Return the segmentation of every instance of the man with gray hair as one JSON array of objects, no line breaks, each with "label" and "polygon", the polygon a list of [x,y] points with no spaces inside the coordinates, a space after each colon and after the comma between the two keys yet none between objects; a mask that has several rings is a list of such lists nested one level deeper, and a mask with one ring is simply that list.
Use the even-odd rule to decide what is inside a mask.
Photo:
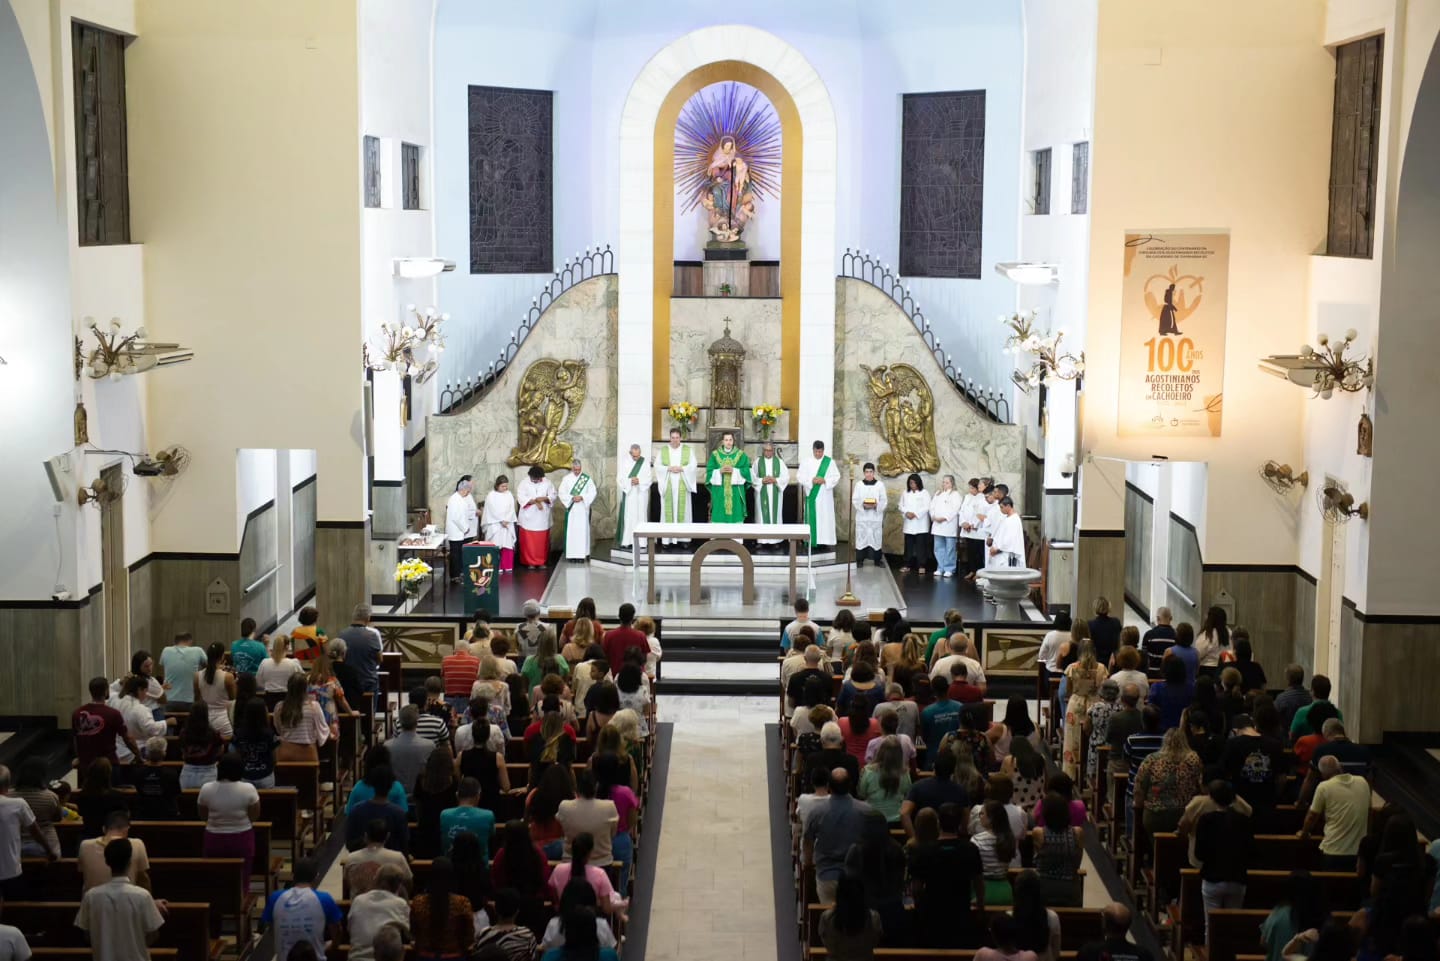
[{"label": "man with gray hair", "polygon": [[1321,742],[1313,748],[1310,765],[1299,794],[1299,803],[1303,806],[1307,804],[1319,780],[1318,763],[1323,757],[1332,756],[1338,759],[1344,771],[1364,777],[1369,771],[1370,755],[1366,748],[1348,739],[1343,723],[1338,717],[1330,716],[1322,722],[1320,733]]},{"label": "man with gray hair", "polygon": [[1364,778],[1344,772],[1340,761],[1335,755],[1327,755],[1315,765],[1323,782],[1315,789],[1314,797],[1298,837],[1308,838],[1323,820],[1324,834],[1320,842],[1323,870],[1354,873],[1360,844],[1368,830],[1372,791]]},{"label": "man with gray hair", "polygon": [[405,942],[404,931],[398,923],[390,923],[381,928],[375,935],[373,943],[373,955],[374,961],[402,961],[405,953]]},{"label": "man with gray hair", "polygon": [[[814,869],[818,899],[821,904],[834,904],[839,880],[844,874],[846,857],[852,845],[861,840],[866,815],[873,810],[871,806],[853,797],[855,782],[850,771],[842,766],[831,770],[830,801],[815,810],[805,827],[803,849],[804,863]],[[822,744],[831,726],[839,737],[838,726],[828,722],[822,730]]]},{"label": "man with gray hair", "polygon": [[[589,474],[582,471],[581,461],[577,458],[572,460],[570,473],[564,476],[558,485],[559,502],[566,508],[564,523],[564,550],[566,561],[588,562],[591,541],[590,511],[597,495],[597,486]],[[637,496],[634,500],[642,499]]]},{"label": "man with gray hair", "polygon": [[[370,626],[372,611],[368,605],[360,604],[354,608],[351,624],[337,636],[337,641],[344,641],[347,663],[357,672],[360,682],[360,691],[368,693],[377,693],[379,689],[378,675],[383,644],[379,631]],[[352,705],[359,709],[359,704],[353,701]]]},{"label": "man with gray hair", "polygon": [[942,678],[948,680],[952,675],[952,665],[959,663],[965,665],[968,683],[984,691],[987,686],[987,678],[981,664],[969,654],[971,649],[969,639],[962,631],[952,634],[948,639],[950,653],[935,660],[930,671],[931,678]]},{"label": "man with gray hair", "polygon": [[1172,623],[1172,611],[1167,607],[1161,606],[1155,612],[1156,625],[1145,632],[1142,638],[1141,647],[1146,656],[1149,668],[1157,670],[1166,651],[1176,642],[1176,631]]},{"label": "man with gray hair", "polygon": [[842,768],[849,774],[851,785],[858,785],[860,773],[859,761],[846,750],[845,740],[839,724],[834,721],[829,721],[820,728],[821,749],[810,755],[806,760],[804,779],[802,785],[810,782],[811,772],[818,767],[824,767],[828,769]]},{"label": "man with gray hair", "polygon": [[417,733],[420,717],[420,708],[414,704],[407,704],[399,713],[400,731],[396,737],[387,742],[393,775],[409,794],[413,794],[418,777],[424,768],[428,756],[435,748],[435,742]]},{"label": "man with gray hair", "polygon": [[652,482],[652,473],[638,443],[629,446],[629,460],[622,459],[617,472],[617,484],[620,496],[619,501],[615,545],[621,549],[632,550],[634,526],[648,519],[649,489]]},{"label": "man with gray hair", "polygon": [[168,750],[168,743],[165,737],[156,735],[145,742],[142,755],[143,763],[132,765],[132,781],[137,795],[133,810],[136,818],[148,820],[175,820],[179,818],[178,801],[181,791],[177,771],[164,765]]},{"label": "man with gray hair", "polygon": [[822,667],[822,659],[825,653],[824,649],[817,644],[809,644],[803,650],[802,655],[804,662],[803,668],[790,674],[785,687],[785,716],[790,718],[802,703],[806,684],[811,677],[819,678],[829,685],[831,677],[830,671],[826,669],[828,665]]}]

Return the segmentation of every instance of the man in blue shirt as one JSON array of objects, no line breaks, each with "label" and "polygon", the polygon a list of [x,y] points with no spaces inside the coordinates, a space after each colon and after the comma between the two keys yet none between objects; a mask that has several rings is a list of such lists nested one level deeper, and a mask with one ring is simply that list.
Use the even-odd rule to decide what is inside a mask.
[{"label": "man in blue shirt", "polygon": [[313,859],[305,858],[295,862],[293,870],[294,883],[291,888],[273,893],[268,900],[261,919],[262,927],[273,926],[277,960],[288,958],[295,944],[309,941],[321,961],[325,959],[324,946],[337,932],[343,916],[330,894],[314,889],[318,867]]},{"label": "man in blue shirt", "polygon": [[232,664],[237,673],[254,675],[269,655],[265,645],[254,637],[257,625],[255,619],[247,617],[241,621],[240,638],[232,642],[230,651]]},{"label": "man in blue shirt", "polygon": [[194,645],[192,635],[188,632],[176,634],[174,643],[163,650],[160,657],[160,676],[168,686],[166,704],[169,709],[188,712],[194,700],[194,676],[196,672],[205,668],[207,664],[207,657],[204,650]]},{"label": "man in blue shirt", "polygon": [[382,647],[381,634],[369,624],[372,614],[370,606],[361,604],[355,607],[350,625],[337,636],[346,642],[346,662],[359,673],[362,691],[373,693],[378,691],[378,677]]},{"label": "man in blue shirt", "polygon": [[922,711],[920,721],[921,731],[926,747],[926,768],[933,767],[940,744],[945,735],[957,731],[960,723],[961,704],[948,698],[949,678],[942,677],[931,679],[934,701]]},{"label": "man in blue shirt", "polygon": [[477,778],[467,777],[461,780],[458,786],[458,806],[442,811],[440,818],[442,853],[448,856],[456,835],[468,831],[478,839],[483,854],[488,864],[490,839],[497,821],[493,812],[478,806],[481,793],[481,786]]}]

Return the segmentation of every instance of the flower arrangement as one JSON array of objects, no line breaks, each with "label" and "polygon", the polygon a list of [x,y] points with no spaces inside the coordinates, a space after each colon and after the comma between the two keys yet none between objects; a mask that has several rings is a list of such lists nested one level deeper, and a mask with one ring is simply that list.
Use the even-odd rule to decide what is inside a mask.
[{"label": "flower arrangement", "polygon": [[400,561],[397,565],[394,576],[396,581],[407,595],[414,596],[418,594],[421,584],[432,574],[432,567],[417,557]]},{"label": "flower arrangement", "polygon": [[782,408],[774,405],[762,404],[754,407],[751,412],[752,420],[758,429],[762,439],[768,439],[782,412]]},{"label": "flower arrangement", "polygon": [[1033,355],[1034,359],[1028,369],[1018,369],[1011,375],[1016,383],[1026,389],[1040,385],[1050,376],[1065,380],[1074,380],[1084,374],[1084,351],[1077,356],[1061,350],[1063,332],[1048,334],[1037,331],[1035,324],[1037,313],[1033,310],[1027,313],[1016,313],[999,319],[1011,332],[1005,343],[1004,351],[1008,353]]},{"label": "flower arrangement", "polygon": [[668,412],[673,424],[681,431],[683,435],[687,435],[699,419],[699,407],[687,401],[681,401],[670,405]]}]

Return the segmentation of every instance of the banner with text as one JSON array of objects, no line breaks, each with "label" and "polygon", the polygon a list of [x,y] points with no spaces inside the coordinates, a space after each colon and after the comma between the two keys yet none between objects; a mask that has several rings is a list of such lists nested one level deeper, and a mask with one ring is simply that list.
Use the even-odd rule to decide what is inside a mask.
[{"label": "banner with text", "polygon": [[1228,289],[1229,233],[1127,232],[1125,239],[1117,429],[1119,435],[1219,437],[1221,429]]}]

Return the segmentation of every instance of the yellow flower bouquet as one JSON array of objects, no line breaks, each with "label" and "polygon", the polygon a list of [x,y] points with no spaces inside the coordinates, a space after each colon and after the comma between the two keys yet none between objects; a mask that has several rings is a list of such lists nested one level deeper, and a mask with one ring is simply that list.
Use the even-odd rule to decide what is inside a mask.
[{"label": "yellow flower bouquet", "polygon": [[764,404],[755,406],[752,410],[752,419],[758,430],[762,439],[768,439],[783,411],[779,406]]},{"label": "yellow flower bouquet", "polygon": [[404,593],[410,596],[418,595],[420,587],[424,580],[432,574],[432,567],[417,557],[400,561],[397,565],[394,577]]},{"label": "yellow flower bouquet", "polygon": [[687,401],[682,401],[670,405],[668,413],[674,425],[679,428],[683,435],[687,435],[698,420],[699,414],[699,407]]}]

